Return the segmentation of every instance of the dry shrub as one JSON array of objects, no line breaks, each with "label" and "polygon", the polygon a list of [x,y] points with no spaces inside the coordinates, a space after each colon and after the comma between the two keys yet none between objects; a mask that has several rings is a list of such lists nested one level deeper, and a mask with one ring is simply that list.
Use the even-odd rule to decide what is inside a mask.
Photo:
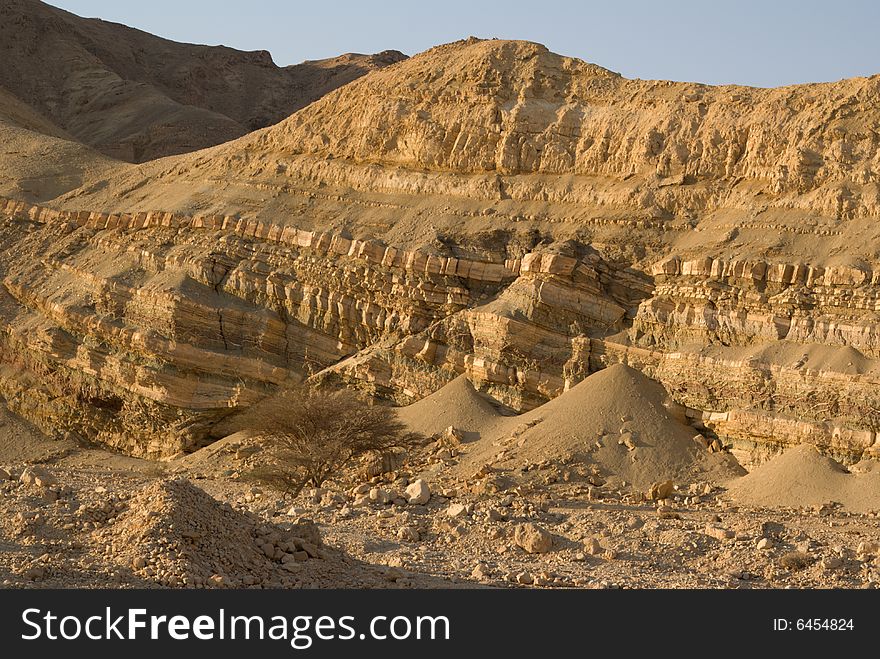
[{"label": "dry shrub", "polygon": [[787,553],[780,557],[779,564],[784,568],[790,571],[797,571],[806,568],[812,563],[812,559],[810,555],[803,552],[795,551]]},{"label": "dry shrub", "polygon": [[352,391],[345,390],[329,391],[300,387],[284,391],[257,404],[241,416],[237,425],[260,436],[262,465],[251,472],[250,477],[295,496],[307,485],[316,487],[361,456],[375,456],[381,459],[400,451],[410,449],[422,439],[419,434],[408,432],[392,408],[378,405]]}]

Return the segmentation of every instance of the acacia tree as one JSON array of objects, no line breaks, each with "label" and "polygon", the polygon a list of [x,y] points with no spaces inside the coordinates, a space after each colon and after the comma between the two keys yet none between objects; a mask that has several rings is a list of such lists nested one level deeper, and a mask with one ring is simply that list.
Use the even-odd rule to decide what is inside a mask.
[{"label": "acacia tree", "polygon": [[262,466],[252,473],[253,477],[295,496],[307,485],[318,487],[331,476],[360,456],[371,454],[382,455],[398,449],[408,449],[417,444],[422,436],[408,431],[392,408],[375,404],[354,392],[346,390],[327,391],[304,387],[286,390],[255,405],[241,416],[238,426],[259,435],[264,457]]}]

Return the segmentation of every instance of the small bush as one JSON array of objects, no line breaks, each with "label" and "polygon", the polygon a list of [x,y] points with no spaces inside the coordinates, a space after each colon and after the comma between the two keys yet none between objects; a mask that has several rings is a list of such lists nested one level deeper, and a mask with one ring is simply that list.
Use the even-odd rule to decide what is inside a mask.
[{"label": "small bush", "polygon": [[261,466],[251,472],[250,477],[295,496],[307,485],[316,487],[361,456],[370,455],[381,457],[412,448],[422,439],[420,435],[408,432],[392,408],[377,405],[349,390],[326,391],[300,387],[284,391],[255,405],[240,417],[237,425],[258,435],[263,449]]}]

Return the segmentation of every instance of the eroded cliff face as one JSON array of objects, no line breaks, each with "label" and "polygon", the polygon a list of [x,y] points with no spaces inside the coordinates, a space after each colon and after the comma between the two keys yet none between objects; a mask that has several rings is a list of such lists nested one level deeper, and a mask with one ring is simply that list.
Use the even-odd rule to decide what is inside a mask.
[{"label": "eroded cliff face", "polygon": [[301,379],[381,340],[411,335],[497,291],[519,271],[520,260],[492,263],[434,257],[390,247],[376,241],[356,241],[337,235],[227,217],[194,218],[162,213],[127,215],[61,212],[3,199],[2,341],[4,372],[0,386],[11,407],[54,434],[72,432],[134,454],[162,456],[193,448],[207,441],[210,428],[234,408],[251,403],[285,381]]},{"label": "eroded cliff face", "polygon": [[223,418],[287,382],[306,378],[346,382],[402,404],[429,394],[461,373],[501,402],[517,410],[533,409],[610,363],[624,362],[663,382],[701,430],[721,437],[748,466],[790,445],[809,440],[846,463],[880,452],[880,336],[877,325],[880,284],[878,77],[773,90],[626,80],[601,68],[550,53],[534,43],[469,41],[435,49],[343,87],[277,126],[209,150],[141,165],[77,189],[41,209],[12,201],[0,206],[5,225],[2,247],[3,394],[14,408],[54,432],[74,432],[131,453],[164,456],[201,445],[221,431]]},{"label": "eroded cliff face", "polygon": [[135,455],[165,457],[209,443],[215,424],[283,384],[307,378],[338,380],[402,403],[423,397],[462,373],[495,398],[518,411],[532,409],[613,362],[629,363],[662,382],[687,409],[695,425],[723,438],[746,464],[757,463],[785,446],[809,440],[848,462],[875,453],[880,416],[878,347],[872,317],[877,305],[877,275],[865,270],[744,262],[663,260],[648,273],[614,262],[573,242],[546,245],[517,257],[487,262],[398,249],[382,242],[233,217],[193,217],[164,213],[116,214],[59,211],[4,199],[0,206],[3,219],[2,360],[0,391],[13,409],[53,434],[73,433]]}]

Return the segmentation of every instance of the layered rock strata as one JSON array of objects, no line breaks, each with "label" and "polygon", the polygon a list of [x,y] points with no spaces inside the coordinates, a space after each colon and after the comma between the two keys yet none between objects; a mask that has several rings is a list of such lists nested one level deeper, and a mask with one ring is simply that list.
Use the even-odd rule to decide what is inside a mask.
[{"label": "layered rock strata", "polygon": [[625,361],[664,383],[703,432],[721,437],[747,465],[804,440],[849,463],[877,452],[880,364],[877,322],[880,279],[878,77],[768,90],[634,80],[525,42],[470,40],[437,48],[344,86],[267,130],[196,153],[99,175],[42,208],[4,204],[2,323],[6,395],[44,427],[68,428],[130,452],[163,455],[207,442],[218,420],[291,379],[340,380],[401,403],[420,398],[463,372],[483,390],[517,411],[535,408],[607,364]]},{"label": "layered rock strata", "polygon": [[306,376],[387,337],[415,334],[447,315],[471,306],[517,276],[521,262],[488,263],[438,257],[331,234],[230,218],[191,218],[162,213],[123,215],[63,212],[3,199],[0,208],[3,217],[2,344],[4,371],[1,388],[11,407],[53,433],[73,432],[135,454],[164,455],[194,448],[207,440],[210,427],[237,406],[246,405],[284,382]]},{"label": "layered rock strata", "polygon": [[606,261],[596,253],[567,244],[493,263],[398,249],[380,242],[236,217],[195,217],[164,213],[115,214],[62,211],[0,199],[3,220],[2,393],[13,408],[53,433],[71,432],[133,454],[165,456],[210,442],[212,426],[239,407],[248,405],[284,383],[306,377],[337,378],[402,403],[424,396],[462,372],[500,402],[520,411],[537,407],[609,363],[626,362],[662,382],[690,412],[695,424],[728,441],[746,463],[755,463],[787,445],[809,440],[848,462],[877,450],[879,372],[871,317],[877,305],[877,277],[870,268],[818,268],[802,264],[668,259],[643,272]]}]

